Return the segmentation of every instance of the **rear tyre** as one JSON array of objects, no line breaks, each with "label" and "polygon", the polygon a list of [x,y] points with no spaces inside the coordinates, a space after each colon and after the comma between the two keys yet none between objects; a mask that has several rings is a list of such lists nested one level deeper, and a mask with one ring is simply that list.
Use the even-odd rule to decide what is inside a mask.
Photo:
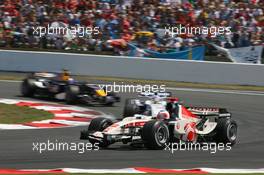
[{"label": "rear tyre", "polygon": [[35,92],[35,91],[34,87],[32,83],[33,79],[24,79],[21,86],[21,94],[26,97],[33,97]]},{"label": "rear tyre", "polygon": [[129,117],[131,116],[135,116],[133,115],[138,114],[140,113],[140,109],[138,105],[135,103],[135,99],[126,99],[125,104],[125,105],[123,113],[123,118]]},{"label": "rear tyre", "polygon": [[[94,118],[91,122],[88,128],[88,132],[93,132],[102,131],[113,124],[112,120],[111,120],[107,118],[102,118],[98,117],[100,118]],[[90,143],[94,145],[95,144],[97,143],[99,146],[100,147],[106,147],[110,145],[111,143],[106,140],[105,140],[102,142],[98,142],[97,140],[89,138],[90,139],[88,139]]]},{"label": "rear tyre", "polygon": [[231,143],[229,144],[234,145],[236,143],[237,139],[237,124],[233,119],[227,118],[219,118],[217,122],[216,131],[216,137],[215,139],[217,143],[225,143],[223,144]]},{"label": "rear tyre", "polygon": [[76,104],[78,100],[79,88],[78,86],[73,85],[69,85],[66,90],[66,95],[65,99],[67,104]]},{"label": "rear tyre", "polygon": [[149,149],[155,149],[153,150],[163,149],[166,145],[169,142],[170,138],[169,130],[167,126],[164,122],[156,120],[153,120],[148,122],[143,126],[142,133],[142,140],[144,141],[145,147],[147,147]]}]

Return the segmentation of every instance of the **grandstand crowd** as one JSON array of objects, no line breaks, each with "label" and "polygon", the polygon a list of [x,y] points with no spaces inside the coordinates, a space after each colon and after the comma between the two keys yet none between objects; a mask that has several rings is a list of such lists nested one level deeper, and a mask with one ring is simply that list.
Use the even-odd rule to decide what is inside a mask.
[{"label": "grandstand crowd", "polygon": [[[154,32],[154,35],[149,38],[143,46],[152,49],[165,47],[181,49],[186,46],[191,46],[200,44],[205,42],[213,42],[227,48],[236,47],[240,47],[263,44],[264,38],[264,0],[0,0],[0,47],[23,47],[74,50],[108,50],[107,41],[113,39],[123,39],[127,41],[135,39],[135,33],[141,31],[147,31]],[[220,26],[231,27],[232,33],[227,35],[219,35],[215,37],[208,35],[182,35],[171,37],[167,35],[160,37],[157,33],[158,30],[163,29],[167,26],[176,26],[180,24],[186,26]],[[78,34],[74,35],[56,34],[46,34],[41,37],[35,33],[33,27],[45,27],[49,25],[58,26],[66,26],[100,27],[100,34],[90,34],[83,37],[78,37]]]}]

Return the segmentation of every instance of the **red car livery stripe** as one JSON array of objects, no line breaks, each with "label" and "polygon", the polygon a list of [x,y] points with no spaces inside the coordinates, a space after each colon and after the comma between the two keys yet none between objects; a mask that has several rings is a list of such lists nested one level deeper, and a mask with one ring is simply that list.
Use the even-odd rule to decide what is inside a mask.
[{"label": "red car livery stripe", "polygon": [[182,117],[185,118],[199,118],[197,116],[188,110],[188,109],[183,106],[182,107]]},{"label": "red car livery stripe", "polygon": [[140,127],[144,126],[146,122],[144,121],[145,122],[141,121],[140,122],[136,122],[130,123],[125,125],[125,128],[134,127]]}]

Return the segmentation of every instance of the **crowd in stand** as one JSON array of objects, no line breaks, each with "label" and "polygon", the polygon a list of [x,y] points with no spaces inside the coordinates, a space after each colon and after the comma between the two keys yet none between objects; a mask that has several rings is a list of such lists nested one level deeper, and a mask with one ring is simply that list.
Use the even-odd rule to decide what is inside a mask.
[{"label": "crowd in stand", "polygon": [[[133,40],[135,32],[144,31],[148,31],[156,33],[147,41],[145,46],[153,49],[163,47],[176,48],[180,49],[186,46],[191,46],[207,42],[214,42],[220,45],[228,48],[233,47],[240,47],[263,44],[264,38],[264,0],[0,0],[0,46],[5,47],[19,47],[64,49],[81,50],[102,50],[107,49],[106,40],[117,39],[122,38],[127,41]],[[161,37],[155,32],[168,26],[176,26],[180,24],[186,26],[203,26],[208,27],[213,26],[217,26],[231,27],[231,33],[213,37],[209,35],[184,35],[172,36],[166,35]],[[52,26],[73,27],[87,27],[93,29],[98,26],[100,33],[91,33],[80,37],[78,32],[74,34],[56,33],[46,33],[41,36],[34,31],[37,27],[47,27],[48,25]]]}]

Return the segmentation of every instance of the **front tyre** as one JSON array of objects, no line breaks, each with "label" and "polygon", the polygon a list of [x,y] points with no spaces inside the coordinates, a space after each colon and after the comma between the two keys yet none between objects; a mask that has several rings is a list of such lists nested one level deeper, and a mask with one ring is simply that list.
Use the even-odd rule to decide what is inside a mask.
[{"label": "front tyre", "polygon": [[24,79],[21,86],[21,94],[26,97],[33,97],[35,92],[35,90],[32,83],[30,83],[34,80],[30,79]]},{"label": "front tyre", "polygon": [[[99,118],[94,118],[91,122],[88,128],[88,132],[93,132],[102,131],[113,124],[112,120],[108,119],[109,118],[105,118],[97,117]],[[94,145],[96,142],[99,146],[100,147],[106,147],[110,145],[112,143],[110,143],[106,140],[102,141],[104,142],[98,142],[100,141],[90,138],[89,137],[88,141]]]},{"label": "front tyre", "polygon": [[231,143],[229,144],[234,145],[236,143],[237,139],[237,124],[233,119],[227,118],[219,118],[217,122],[216,131],[216,141],[219,143],[225,143],[223,144]]},{"label": "front tyre", "polygon": [[112,120],[108,119],[109,118],[97,117],[99,118],[94,118],[93,121],[92,119],[88,128],[88,131],[92,131],[94,132],[98,131],[102,131],[108,127],[109,126],[113,124]]},{"label": "front tyre", "polygon": [[143,126],[142,133],[142,139],[144,142],[145,146],[149,149],[155,149],[153,150],[163,149],[169,141],[170,137],[169,130],[167,126],[164,122],[156,120],[153,120],[148,122]]}]

